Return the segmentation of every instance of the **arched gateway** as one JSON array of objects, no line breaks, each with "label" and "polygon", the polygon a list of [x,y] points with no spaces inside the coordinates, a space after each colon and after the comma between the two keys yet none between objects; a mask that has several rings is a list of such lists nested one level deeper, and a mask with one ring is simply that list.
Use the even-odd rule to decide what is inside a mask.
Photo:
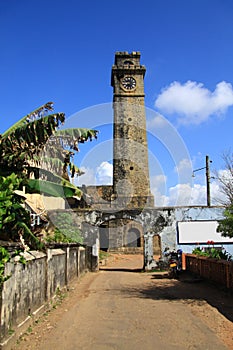
[{"label": "arched gateway", "polygon": [[112,219],[101,224],[99,228],[99,233],[100,249],[104,250],[113,251],[131,252],[138,253],[143,253],[143,227],[141,223],[131,220],[125,218],[117,219]]}]

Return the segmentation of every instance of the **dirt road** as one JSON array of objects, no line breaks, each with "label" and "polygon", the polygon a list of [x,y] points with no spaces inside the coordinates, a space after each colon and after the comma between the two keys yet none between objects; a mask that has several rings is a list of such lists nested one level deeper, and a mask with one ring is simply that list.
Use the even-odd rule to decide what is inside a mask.
[{"label": "dirt road", "polygon": [[204,350],[216,350],[233,349],[233,298],[226,293],[184,274],[182,281],[172,280],[160,273],[142,273],[138,269],[142,267],[141,257],[129,256],[118,256],[98,273],[89,273],[76,283],[60,306],[45,316],[24,335],[19,343],[13,348],[19,350],[48,350],[52,349],[61,350],[106,350],[114,349],[125,350],[148,350],[152,349],[171,350],[197,349]]}]

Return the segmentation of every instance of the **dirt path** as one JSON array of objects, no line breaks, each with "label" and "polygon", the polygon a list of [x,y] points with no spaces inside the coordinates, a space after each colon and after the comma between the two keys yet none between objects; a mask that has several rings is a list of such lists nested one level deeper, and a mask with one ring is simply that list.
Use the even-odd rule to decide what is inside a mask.
[{"label": "dirt path", "polygon": [[45,316],[35,325],[30,330],[14,348],[18,350],[48,350],[52,349],[61,350],[87,350],[91,349],[100,350],[108,350],[112,349],[127,350],[151,349],[176,350],[192,349],[199,350],[216,350],[233,349],[233,297],[215,288],[184,274],[181,281],[171,280],[161,273],[142,273],[138,271],[142,266],[141,256],[118,256],[98,273],[90,273],[74,284],[72,289],[59,307]]}]

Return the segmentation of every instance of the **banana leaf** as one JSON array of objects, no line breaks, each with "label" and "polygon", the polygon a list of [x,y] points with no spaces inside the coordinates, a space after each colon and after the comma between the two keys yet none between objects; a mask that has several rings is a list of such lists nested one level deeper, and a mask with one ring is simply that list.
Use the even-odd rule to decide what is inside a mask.
[{"label": "banana leaf", "polygon": [[27,192],[30,193],[41,193],[56,197],[58,197],[67,198],[77,196],[75,197],[81,198],[81,196],[82,192],[76,187],[69,183],[67,184],[60,184],[48,181],[36,179],[29,179],[27,188]]},{"label": "banana leaf", "polygon": [[27,122],[37,117],[41,117],[41,115],[43,112],[52,111],[53,109],[53,102],[48,102],[46,103],[35,110],[31,112],[22,118],[16,123],[8,129],[1,135],[4,137],[5,137],[12,133],[14,131],[19,128]]},{"label": "banana leaf", "polygon": [[68,129],[63,129],[59,130],[56,132],[56,136],[61,136],[64,140],[71,140],[83,143],[84,142],[88,140],[90,140],[90,142],[93,138],[97,138],[98,131],[96,130],[89,129],[85,128],[66,128]]}]

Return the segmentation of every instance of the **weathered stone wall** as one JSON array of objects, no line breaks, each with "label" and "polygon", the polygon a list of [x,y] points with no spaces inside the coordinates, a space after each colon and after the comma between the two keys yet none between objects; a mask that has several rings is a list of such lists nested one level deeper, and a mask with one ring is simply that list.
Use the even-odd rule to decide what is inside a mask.
[{"label": "weathered stone wall", "polygon": [[[214,207],[198,206],[176,207],[152,208],[148,207],[133,209],[124,208],[121,210],[116,209],[113,204],[109,205],[105,209],[91,208],[79,209],[71,211],[74,218],[74,222],[82,232],[85,244],[92,246],[95,242],[96,238],[101,234],[105,235],[107,240],[111,239],[111,246],[120,247],[124,247],[125,238],[125,234],[127,230],[127,226],[129,222],[139,223],[142,227],[142,236],[149,231],[159,235],[161,239],[161,247],[170,247],[170,249],[176,249],[177,245],[177,224],[179,221],[212,220],[219,220],[223,218],[224,207],[218,206]],[[48,212],[51,217],[56,216],[57,211]],[[187,244],[185,249],[189,248]]]},{"label": "weathered stone wall", "polygon": [[[85,244],[92,247],[95,243],[97,238],[101,239],[100,234],[106,242],[106,247],[111,246],[112,248],[117,247],[117,248],[124,247],[127,240],[127,233],[132,226],[138,229],[142,238],[140,243],[142,244],[145,233],[150,232],[160,236],[161,249],[162,251],[168,246],[171,250],[177,248],[177,221],[204,220],[218,220],[223,218],[224,207],[212,207],[201,206],[191,207],[186,207],[145,208],[131,209],[115,210],[115,208],[109,208],[108,210],[86,209],[71,211],[75,222],[82,232]],[[56,211],[51,211],[49,215],[56,215]],[[186,244],[186,250],[188,247]]]},{"label": "weathered stone wall", "polygon": [[1,320],[1,339],[8,335],[9,331],[22,322],[32,313],[42,305],[46,299],[46,288],[47,290],[46,281],[46,254],[39,252],[32,252],[26,256],[27,261],[26,265],[19,263],[7,263],[5,267],[5,275],[12,276],[4,283],[2,291]]},{"label": "weathered stone wall", "polygon": [[96,202],[96,204],[100,203],[101,205],[101,200],[110,201],[113,193],[113,187],[110,185],[102,185],[100,186],[82,186],[81,189],[84,193],[91,197],[91,198],[94,202],[94,205]]},{"label": "weathered stone wall", "polygon": [[3,348],[4,340],[8,339],[12,330],[16,333],[24,327],[36,313],[45,308],[50,300],[56,295],[57,290],[61,290],[69,284],[75,277],[79,276],[86,271],[92,260],[92,255],[87,253],[87,247],[76,245],[71,245],[63,248],[51,249],[47,249],[46,253],[35,251],[29,253],[25,253],[26,264],[10,262],[5,265],[5,275],[11,276],[4,284],[0,296],[0,315],[1,325],[0,348]]},{"label": "weathered stone wall", "polygon": [[[78,275],[81,275],[82,273],[88,265],[89,260],[87,254],[87,250],[88,246],[85,250],[84,248],[79,249],[78,254]],[[92,259],[92,256],[89,258]]]},{"label": "weathered stone wall", "polygon": [[66,274],[67,276],[66,267],[66,255],[64,250],[60,249],[48,249],[47,254],[47,300],[51,299],[58,289],[62,289],[66,284]]},{"label": "weathered stone wall", "polygon": [[69,283],[73,278],[77,277],[79,273],[78,270],[78,258],[80,251],[81,246],[77,252],[77,249],[74,247],[70,247],[66,248],[66,253],[67,261],[66,259],[67,264],[67,268],[66,269],[67,273],[66,278],[66,283]]}]

